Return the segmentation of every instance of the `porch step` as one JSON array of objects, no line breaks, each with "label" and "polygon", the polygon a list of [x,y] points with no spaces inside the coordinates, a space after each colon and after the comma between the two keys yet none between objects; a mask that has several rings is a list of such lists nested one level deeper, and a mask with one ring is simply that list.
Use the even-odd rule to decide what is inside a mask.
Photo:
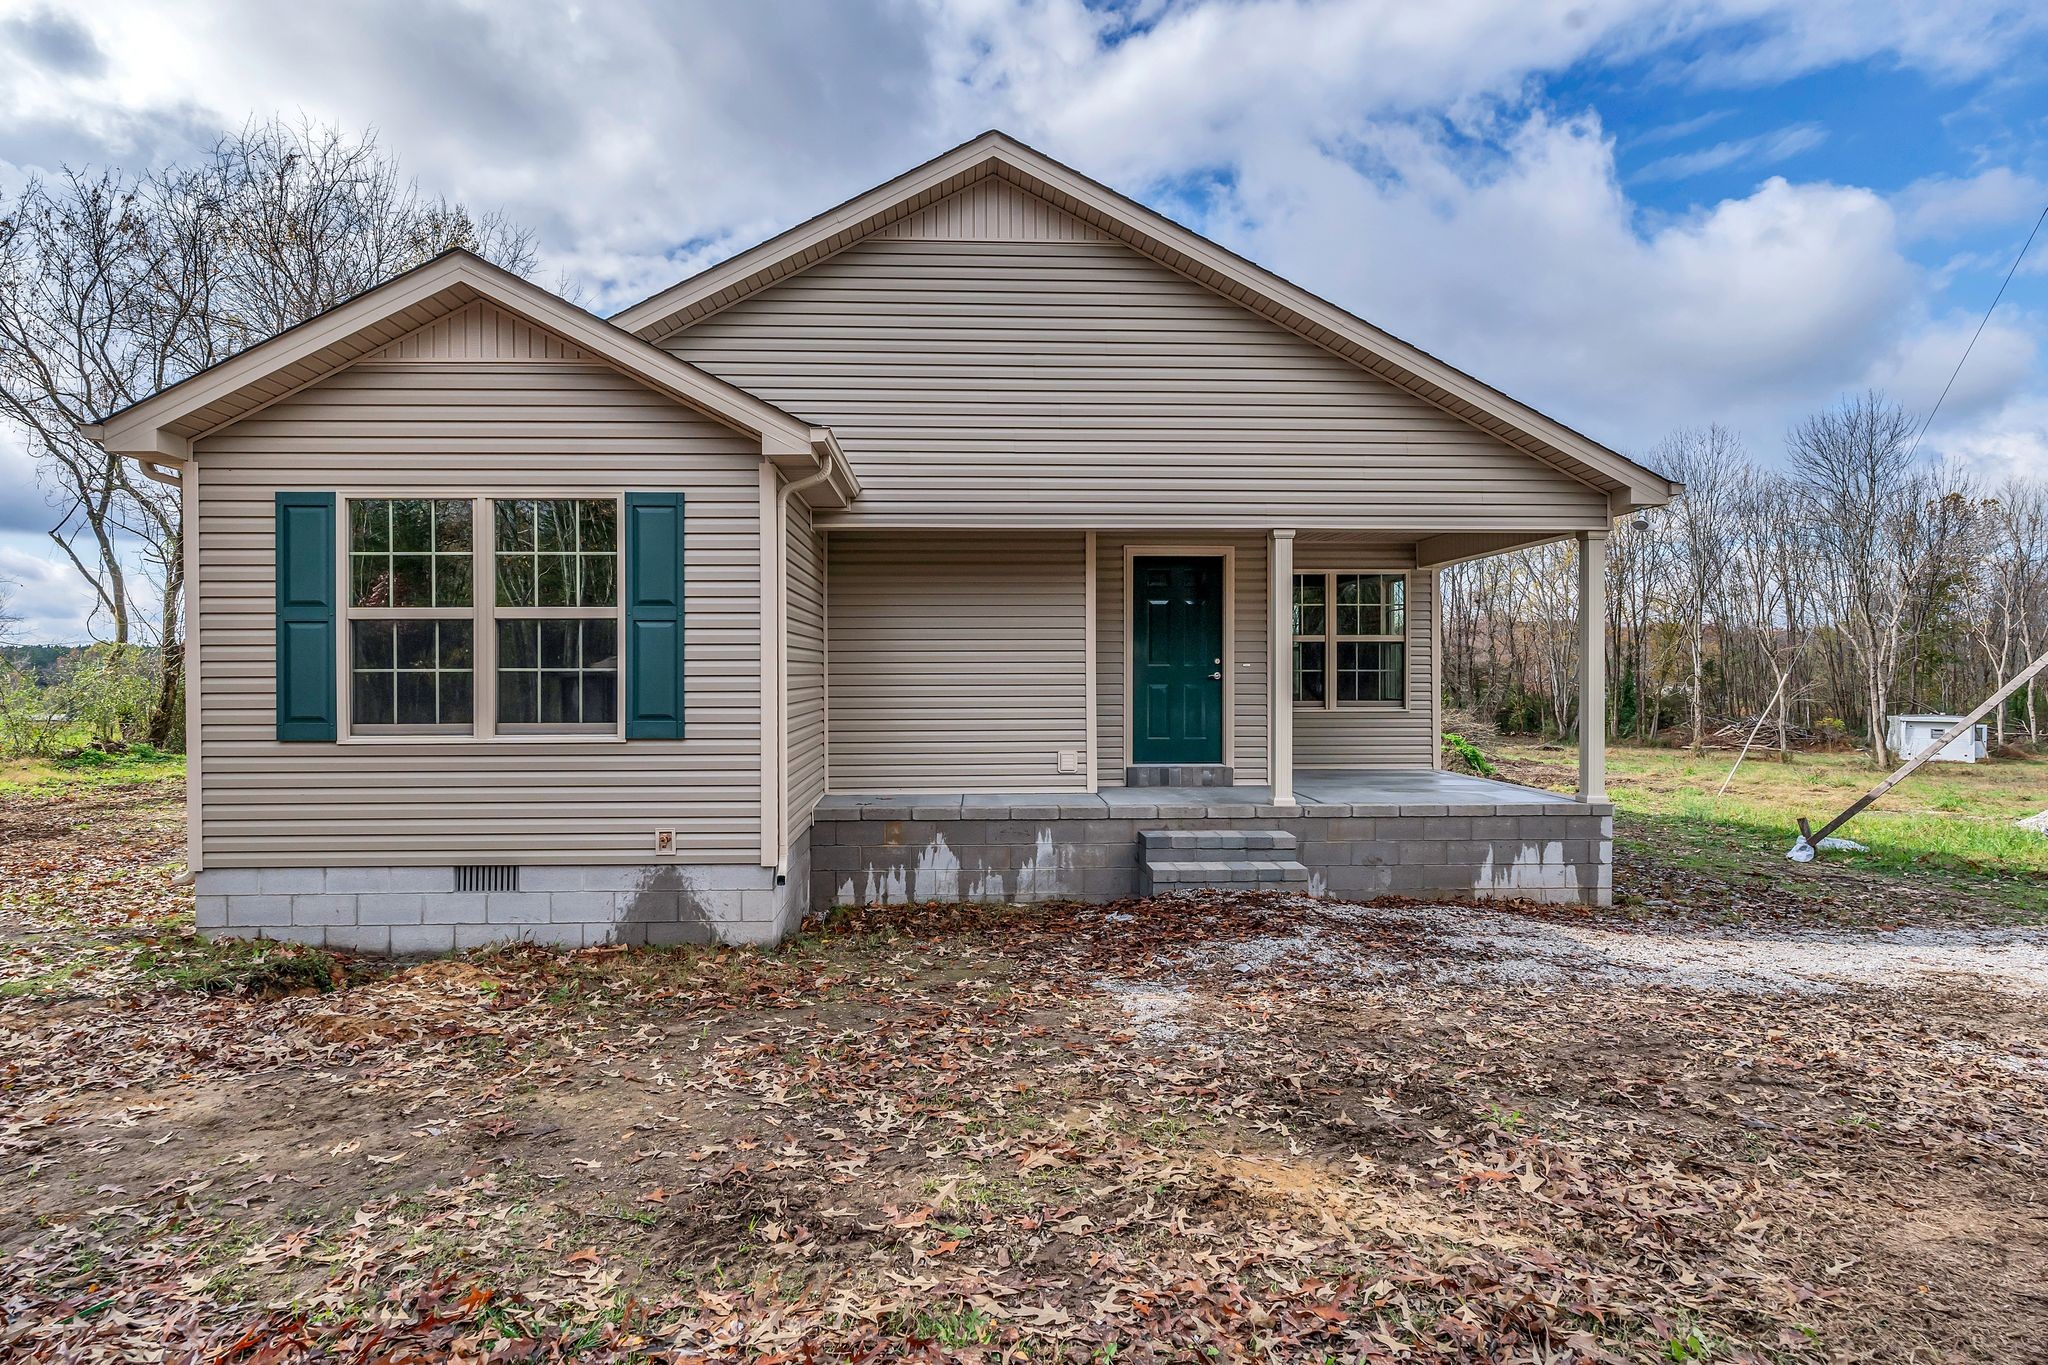
[{"label": "porch step", "polygon": [[1311,875],[1308,868],[1292,856],[1298,844],[1294,834],[1284,831],[1258,830],[1154,830],[1141,832],[1140,893],[1146,895],[1190,889],[1268,890],[1307,893]]},{"label": "porch step", "polygon": [[[1140,841],[1149,856],[1157,849],[1166,857],[1177,856],[1165,850],[1284,850],[1292,853],[1298,846],[1297,836],[1285,830],[1150,830],[1140,832]],[[1179,853],[1183,858],[1197,855]]]}]

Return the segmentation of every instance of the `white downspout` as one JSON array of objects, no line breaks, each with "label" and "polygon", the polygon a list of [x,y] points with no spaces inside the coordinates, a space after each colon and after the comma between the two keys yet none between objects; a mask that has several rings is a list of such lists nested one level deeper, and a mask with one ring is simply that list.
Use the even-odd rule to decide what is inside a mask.
[{"label": "white downspout", "polygon": [[778,886],[787,878],[789,857],[788,708],[787,662],[788,642],[787,508],[791,497],[826,482],[834,472],[830,453],[821,440],[813,438],[812,451],[819,464],[815,472],[780,487],[775,506],[774,624],[773,705],[777,708],[776,743],[777,790],[775,875]]}]

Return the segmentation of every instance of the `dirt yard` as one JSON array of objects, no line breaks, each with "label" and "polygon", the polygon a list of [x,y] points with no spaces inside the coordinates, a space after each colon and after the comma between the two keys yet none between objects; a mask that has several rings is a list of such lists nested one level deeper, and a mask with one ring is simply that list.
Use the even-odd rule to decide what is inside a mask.
[{"label": "dirt yard", "polygon": [[994,912],[938,907],[846,919],[779,951],[511,951],[401,966],[196,943],[172,875],[181,827],[174,792],[159,786],[9,797],[0,814],[0,1355],[26,1359],[470,1359],[1590,1360],[2027,1360],[2048,1358],[2048,930],[1974,925],[1951,891],[1849,880],[1839,906],[1820,890],[1759,898],[1703,871],[1624,863],[1625,913],[1222,899]]}]

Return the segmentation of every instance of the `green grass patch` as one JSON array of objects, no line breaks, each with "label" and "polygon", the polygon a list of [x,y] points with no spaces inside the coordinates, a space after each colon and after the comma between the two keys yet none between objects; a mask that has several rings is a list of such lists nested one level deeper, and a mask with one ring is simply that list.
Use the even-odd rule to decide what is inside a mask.
[{"label": "green grass patch", "polygon": [[0,762],[0,793],[34,791],[73,787],[121,786],[183,779],[185,772],[185,756],[163,751],[146,744],[136,744],[114,753],[88,747],[53,759],[16,759]]},{"label": "green grass patch", "polygon": [[[1618,839],[1667,863],[1753,883],[1761,878],[1794,895],[1823,896],[1828,884],[1784,860],[1802,814],[1819,826],[1885,776],[1863,753],[1800,752],[1784,763],[1771,753],[1750,755],[1721,794],[1735,755],[1729,751],[1704,752],[1620,746],[1610,750],[1609,792],[1618,809]],[[1867,846],[1864,852],[1827,850],[1826,864],[1886,876],[1909,877],[1985,898],[2035,919],[2048,917],[2048,838],[2018,827],[2017,820],[2048,808],[2048,757],[1995,759],[1983,764],[1932,763],[1924,766],[1836,833]],[[1565,790],[1574,786],[1576,756],[1568,747],[1504,744],[1498,754],[1518,779]]]},{"label": "green grass patch", "polygon": [[336,959],[324,950],[295,944],[234,939],[205,940],[195,938],[172,945],[156,944],[138,948],[132,967],[146,980],[168,990],[210,995],[238,994],[261,998],[335,990],[344,983],[344,975]]}]

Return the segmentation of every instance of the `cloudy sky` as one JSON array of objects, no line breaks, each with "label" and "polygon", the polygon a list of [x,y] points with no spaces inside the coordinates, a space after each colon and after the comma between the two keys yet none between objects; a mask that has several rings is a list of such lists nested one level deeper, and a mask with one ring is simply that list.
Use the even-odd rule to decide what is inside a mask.
[{"label": "cloudy sky", "polygon": [[[1643,452],[1674,426],[1719,419],[1775,460],[1792,419],[1869,385],[1923,409],[1939,392],[2048,194],[2048,5],[2030,0],[1409,0],[1083,3],[1079,0],[808,0],[744,5],[610,1],[590,6],[383,0],[324,6],[102,0],[74,7],[0,0],[0,192],[62,164],[148,165],[188,155],[223,129],[275,111],[373,129],[427,190],[506,211],[538,232],[545,282],[566,281],[597,311],[609,313],[990,127],[1000,127],[1620,449]],[[2048,474],[2048,242],[2038,242],[1929,434],[1928,451],[1993,476]],[[0,435],[0,570],[28,639],[85,639],[89,601],[41,534],[47,517],[22,456]]]}]

